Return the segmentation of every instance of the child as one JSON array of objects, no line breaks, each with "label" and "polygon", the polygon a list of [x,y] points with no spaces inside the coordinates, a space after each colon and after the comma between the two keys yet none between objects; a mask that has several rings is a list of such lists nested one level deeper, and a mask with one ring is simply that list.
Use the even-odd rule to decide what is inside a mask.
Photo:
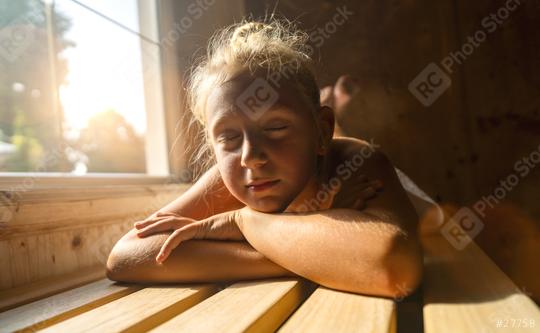
[{"label": "child", "polygon": [[[312,74],[307,35],[277,21],[267,23],[251,22],[236,24],[221,31],[211,39],[206,59],[194,70],[189,84],[190,106],[195,119],[203,125],[205,141],[210,153],[212,166],[188,191],[144,221],[135,223],[135,227],[116,244],[107,262],[108,276],[113,280],[137,282],[200,282],[240,280],[286,276],[301,276],[327,287],[352,292],[400,298],[412,292],[421,281],[422,257],[416,230],[418,218],[387,158],[367,142],[347,137],[333,138],[334,116],[332,109],[320,104],[319,89]],[[376,193],[383,182],[384,190]]]}]

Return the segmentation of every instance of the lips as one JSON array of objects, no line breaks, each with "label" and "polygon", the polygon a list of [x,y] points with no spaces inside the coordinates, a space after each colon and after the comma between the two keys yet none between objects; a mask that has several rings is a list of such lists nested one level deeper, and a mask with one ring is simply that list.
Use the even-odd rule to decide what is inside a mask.
[{"label": "lips", "polygon": [[273,186],[279,182],[279,178],[278,180],[270,180],[256,181],[252,182],[245,186],[249,189],[255,191],[260,191],[264,190]]},{"label": "lips", "polygon": [[260,180],[253,181],[248,183],[246,186],[256,186],[264,184],[270,182],[274,181],[276,180],[268,179],[258,179]]}]

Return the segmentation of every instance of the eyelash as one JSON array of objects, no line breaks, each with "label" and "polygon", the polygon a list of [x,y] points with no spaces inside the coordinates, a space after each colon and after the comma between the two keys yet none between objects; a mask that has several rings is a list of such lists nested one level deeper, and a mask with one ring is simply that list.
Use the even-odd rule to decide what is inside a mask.
[{"label": "eyelash", "polygon": [[282,127],[268,128],[265,130],[272,131],[276,131],[285,129],[289,126],[280,126]]},{"label": "eyelash", "polygon": [[[278,131],[283,130],[289,127],[287,126],[282,126],[280,127],[268,128],[264,130],[275,132],[273,131]],[[222,142],[226,142],[231,141],[239,137],[239,135],[235,135],[237,136],[225,137],[224,137],[219,141]]]}]

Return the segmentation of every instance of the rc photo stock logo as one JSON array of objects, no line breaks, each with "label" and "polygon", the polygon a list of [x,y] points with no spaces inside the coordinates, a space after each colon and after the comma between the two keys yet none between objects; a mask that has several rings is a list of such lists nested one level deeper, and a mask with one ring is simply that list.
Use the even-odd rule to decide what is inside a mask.
[{"label": "rc photo stock logo", "polygon": [[494,188],[491,193],[482,197],[472,205],[472,208],[464,207],[458,210],[440,230],[442,234],[456,249],[461,250],[465,248],[480,232],[483,229],[484,225],[481,219],[485,218],[487,208],[491,209],[500,204],[508,195],[515,188],[540,164],[540,144],[527,155],[518,160],[514,163],[512,172],[498,182],[498,186]]},{"label": "rc photo stock logo", "polygon": [[256,78],[248,87],[247,89],[240,94],[236,100],[237,105],[251,120],[256,121],[268,110],[273,106],[278,99],[278,93],[269,83],[269,82],[262,78]]},{"label": "rc photo stock logo", "polygon": [[515,11],[521,3],[521,0],[507,0],[504,4],[495,11],[484,17],[481,21],[481,28],[476,31],[471,35],[467,36],[466,41],[459,49],[451,52],[441,60],[439,65],[434,62],[429,63],[408,85],[409,91],[426,107],[430,107],[451,85],[450,75],[454,72],[456,64],[462,65],[465,61],[482,43],[486,41],[488,34],[492,33],[508,19],[511,13]]},{"label": "rc photo stock logo", "polygon": [[463,207],[454,214],[450,219],[441,229],[442,234],[457,250],[463,250],[480,232],[483,229],[484,225],[482,221],[474,211],[467,207]]}]

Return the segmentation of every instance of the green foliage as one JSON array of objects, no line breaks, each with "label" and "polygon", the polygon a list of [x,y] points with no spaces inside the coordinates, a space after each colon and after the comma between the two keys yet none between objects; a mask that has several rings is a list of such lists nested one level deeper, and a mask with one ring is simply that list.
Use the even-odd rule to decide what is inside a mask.
[{"label": "green foliage", "polygon": [[88,158],[88,172],[122,172],[145,173],[145,165],[144,142],[143,137],[138,136],[131,125],[127,122],[123,116],[113,110],[109,110],[97,114],[90,119],[88,127],[82,130],[81,135],[75,144],[76,149],[84,153]]},{"label": "green foliage", "polygon": [[[39,0],[0,0],[0,29],[12,29],[16,27],[24,30],[23,38],[29,39],[24,43],[24,48],[18,52],[16,59],[5,59],[0,57],[0,121],[0,130],[4,135],[3,140],[16,145],[16,154],[10,157],[2,167],[2,171],[35,171],[48,153],[62,144],[58,129],[59,122],[52,108],[53,88],[51,84],[45,11],[43,2]],[[70,28],[71,24],[68,18],[56,12],[54,16],[55,22],[55,47],[57,54],[73,44],[63,37]],[[71,167],[65,157],[59,156],[52,164],[44,167],[49,171],[70,171]],[[64,81],[67,73],[67,63],[60,63],[57,77],[59,85]],[[14,90],[14,85],[22,86],[22,89]]]},{"label": "green foliage", "polygon": [[[68,62],[60,56],[64,49],[77,45],[72,41],[68,40],[64,36],[71,27],[71,20],[65,15],[56,11],[53,16],[54,21],[57,87],[51,87],[51,79],[47,32],[47,23],[44,4],[42,0],[0,0],[0,29],[23,26],[26,32],[25,37],[30,39],[14,61],[0,57],[0,140],[16,145],[16,152],[0,164],[0,171],[28,172],[39,171],[71,172],[77,161],[68,153],[75,151],[77,156],[85,155],[88,172],[145,172],[144,142],[122,116],[112,109],[98,114],[91,119],[87,128],[82,131],[79,139],[73,142],[66,142],[59,130],[60,120],[52,107],[54,95],[53,91],[58,91],[59,85],[64,84],[68,71]],[[20,89],[13,89],[16,84]]]}]

